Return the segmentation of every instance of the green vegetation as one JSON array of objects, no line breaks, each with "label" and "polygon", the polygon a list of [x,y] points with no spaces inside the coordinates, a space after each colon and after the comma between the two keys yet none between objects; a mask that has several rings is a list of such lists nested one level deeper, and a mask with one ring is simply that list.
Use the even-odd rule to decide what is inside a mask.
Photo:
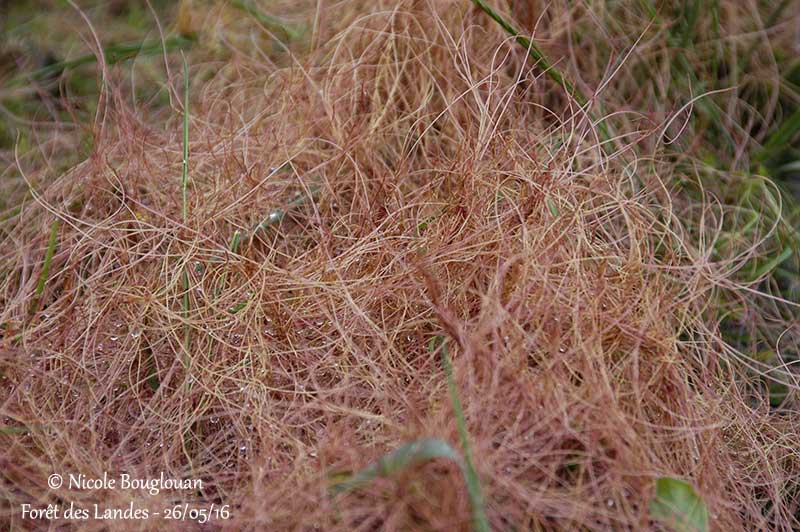
[{"label": "green vegetation", "polygon": [[[232,520],[212,526],[290,530],[620,530],[652,527],[679,531],[800,529],[800,454],[793,445],[800,416],[800,78],[795,1],[645,0],[540,3],[490,0],[319,3],[312,0],[225,0],[44,2],[0,2],[0,460],[9,467],[8,507],[66,496],[46,485],[52,470],[113,471],[121,462],[140,475],[155,471],[204,479],[204,490],[185,494],[188,505],[233,504]],[[85,502],[109,504],[109,493],[88,493]],[[7,511],[0,528],[25,526]]]}]

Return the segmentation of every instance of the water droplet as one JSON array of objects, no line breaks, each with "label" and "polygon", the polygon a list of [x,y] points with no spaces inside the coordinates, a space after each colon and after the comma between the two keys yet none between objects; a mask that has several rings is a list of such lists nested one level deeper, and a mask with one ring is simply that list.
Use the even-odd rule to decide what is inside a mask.
[{"label": "water droplet", "polygon": [[607,502],[607,506],[611,508],[612,507],[613,507],[615,503],[614,502],[612,499],[608,499]]},{"label": "water droplet", "polygon": [[565,354],[567,350],[566,348],[562,346],[563,347],[559,347],[558,351],[563,354],[564,352]]},{"label": "water droplet", "polygon": [[316,451],[312,451],[309,453],[312,458],[316,458],[317,457],[317,453]]},{"label": "water droplet", "polygon": [[116,336],[111,336],[110,339],[112,342],[116,342],[118,339],[118,337]]},{"label": "water droplet", "polygon": [[212,424],[216,424],[219,422],[219,418],[216,416],[212,416],[210,419],[210,423]]},{"label": "water droplet", "polygon": [[141,334],[141,330],[137,330],[139,329],[135,330],[130,333],[131,337],[135,339],[139,337]]},{"label": "water droplet", "polygon": [[247,448],[246,445],[242,445],[239,449],[240,453],[244,453],[243,454],[247,452]]}]

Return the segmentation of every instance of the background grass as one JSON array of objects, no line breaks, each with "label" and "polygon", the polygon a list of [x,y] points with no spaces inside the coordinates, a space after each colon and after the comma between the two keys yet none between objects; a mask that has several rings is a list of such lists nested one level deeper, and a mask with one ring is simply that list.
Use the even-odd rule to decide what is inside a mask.
[{"label": "background grass", "polygon": [[[1,430],[12,456],[36,470],[40,455],[79,456],[85,444],[64,419],[78,420],[108,446],[97,452],[108,466],[137,441],[143,463],[223,475],[206,500],[234,493],[273,502],[239,506],[240,522],[294,526],[441,528],[606,528],[652,526],[648,507],[662,479],[704,496],[717,527],[790,527],[798,522],[796,437],[800,311],[800,60],[797,53],[798,2],[644,1],[561,3],[478,1],[436,5],[351,2],[324,9],[311,2],[151,2],[81,2],[103,49],[108,80],[102,85],[90,27],[67,2],[0,2],[0,188],[3,377],[11,380]],[[111,428],[120,403],[158,412],[159,434],[130,429]],[[54,354],[66,328],[91,332],[74,367]],[[340,499],[328,500],[324,471],[361,471]],[[68,414],[54,397],[35,407],[24,399],[51,391],[73,396]],[[434,283],[392,269],[412,262],[431,266]],[[442,348],[442,368],[427,341],[445,336],[452,338],[452,360]],[[74,309],[84,300],[101,307],[84,323]],[[286,507],[305,509],[296,521],[274,506],[279,494]],[[466,483],[440,462],[463,461]],[[55,206],[56,221],[37,210],[42,197]],[[177,374],[191,384],[180,392],[173,386]],[[184,157],[177,174],[170,149]],[[184,374],[170,363],[181,352]],[[80,404],[102,405],[87,414]]]}]

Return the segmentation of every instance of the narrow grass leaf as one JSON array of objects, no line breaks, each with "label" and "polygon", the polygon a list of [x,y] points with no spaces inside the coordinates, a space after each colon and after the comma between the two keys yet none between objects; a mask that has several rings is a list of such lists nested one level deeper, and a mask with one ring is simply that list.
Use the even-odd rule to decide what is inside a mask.
[{"label": "narrow grass leaf", "polygon": [[56,218],[52,224],[48,244],[45,255],[42,270],[35,291],[35,297],[37,301],[42,294],[48,280],[50,267],[57,243],[57,239],[60,223],[60,219]]},{"label": "narrow grass leaf", "polygon": [[750,281],[754,281],[771,272],[777,268],[781,264],[792,256],[794,252],[791,246],[787,245],[780,254],[773,257],[756,268],[750,275]]},{"label": "narrow grass leaf", "polygon": [[26,427],[0,427],[0,434],[8,435],[19,434],[26,434],[31,431]]},{"label": "narrow grass leaf", "polygon": [[348,492],[363,486],[378,478],[389,477],[406,468],[437,458],[444,458],[454,461],[461,467],[463,466],[461,456],[447,443],[439,439],[428,438],[418,440],[404,444],[394,451],[385,455],[376,462],[361,470],[357,473],[342,480],[335,481],[330,489],[333,494]]},{"label": "narrow grass leaf", "polygon": [[231,241],[230,246],[230,250],[233,254],[237,253],[241,238],[241,233],[237,230],[234,234]]},{"label": "narrow grass leaf", "polygon": [[232,6],[247,13],[269,30],[275,32],[282,33],[287,37],[292,40],[299,38],[301,34],[299,30],[282,20],[266,13],[254,6],[252,1],[232,0]]},{"label": "narrow grass leaf", "polygon": [[772,133],[755,155],[756,161],[763,161],[769,159],[774,155],[784,149],[794,138],[800,131],[800,109],[797,109],[790,117],[783,121],[779,128]]},{"label": "narrow grass leaf", "polygon": [[188,66],[185,56],[183,58],[184,84],[184,102],[183,125],[182,179],[181,183],[182,195],[182,214],[183,222],[186,223],[187,217],[187,198],[188,176],[188,143],[189,121],[189,89]]},{"label": "narrow grass leaf", "polygon": [[232,314],[236,314],[246,307],[248,302],[249,302],[249,298],[246,299],[240,302],[233,307],[231,307],[230,311]]},{"label": "narrow grass leaf", "polygon": [[[308,196],[301,194],[299,194],[287,203],[286,207],[273,210],[269,213],[267,217],[258,224],[256,226],[253,231],[256,232],[260,230],[262,231],[275,224],[279,223],[291,209],[301,205],[308,201]],[[316,185],[309,188],[309,190],[312,198],[316,196],[321,187]]]},{"label": "narrow grass leaf", "polygon": [[[186,224],[188,215],[187,188],[188,190],[188,148],[189,116],[189,88],[188,65],[184,55],[183,60],[184,86],[184,103],[183,126],[183,157],[181,186],[182,194],[182,215],[183,223]],[[184,317],[188,317],[189,313],[189,278],[187,266],[185,265],[183,271],[183,305],[182,303]],[[184,324],[184,366],[188,372],[190,364],[189,350],[191,341],[191,329],[188,324]]]},{"label": "narrow grass leaf", "polygon": [[442,336],[436,336],[429,342],[429,352],[435,352],[439,348],[448,383],[448,390],[453,407],[464,453],[465,468],[464,472],[466,479],[468,492],[472,506],[474,529],[478,532],[489,532],[490,530],[485,512],[485,505],[479,478],[474,467],[468,433],[462,407],[447,350],[446,341]]},{"label": "narrow grass leaf", "polygon": [[[113,45],[103,48],[103,52],[107,65],[112,65],[137,56],[150,56],[161,53],[166,50],[167,52],[189,48],[196,40],[186,36],[176,36],[168,38],[164,41],[158,40],[145,41],[133,43],[124,43]],[[73,69],[83,65],[96,62],[98,57],[94,54],[85,54],[74,59],[66,61],[57,62],[38,69],[29,74],[35,79],[46,79],[67,70]],[[13,81],[21,82],[25,79],[21,77]]]},{"label": "narrow grass leaf", "polygon": [[[472,0],[472,2],[503,28],[508,33],[513,36],[516,42],[525,48],[527,52],[544,72],[554,81],[560,85],[582,106],[586,106],[589,100],[580,90],[571,83],[564,74],[553,65],[541,49],[528,38],[521,34],[514,26],[495,11],[482,0]],[[601,147],[607,155],[611,155],[615,149],[616,143],[604,120],[596,123],[601,142]],[[588,117],[595,123],[593,116],[587,113]],[[624,54],[620,60],[624,59]]]},{"label": "narrow grass leaf", "polygon": [[556,204],[552,198],[548,197],[546,197],[545,201],[548,209],[550,213],[553,217],[558,217],[559,215],[559,210]]},{"label": "narrow grass leaf", "polygon": [[[231,253],[235,254],[237,253],[241,238],[241,231],[236,230],[231,240],[229,247]],[[219,296],[222,290],[224,289],[227,277],[227,270],[222,273],[220,280],[219,285],[216,292],[216,296]]]},{"label": "narrow grass leaf", "polygon": [[482,0],[472,0],[472,2],[503,28],[507,32],[514,37],[516,41],[527,50],[529,55],[537,62],[539,67],[554,81],[562,86],[583,106],[588,100],[548,59],[542,50],[528,38],[522,35],[514,26],[495,11]]}]

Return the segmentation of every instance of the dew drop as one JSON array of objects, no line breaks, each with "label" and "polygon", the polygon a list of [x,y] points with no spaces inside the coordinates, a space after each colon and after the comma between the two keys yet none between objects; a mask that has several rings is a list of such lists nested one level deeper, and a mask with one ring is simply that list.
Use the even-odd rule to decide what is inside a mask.
[{"label": "dew drop", "polygon": [[565,354],[567,350],[566,348],[562,346],[561,348],[560,346],[558,351],[563,354],[564,352]]}]

